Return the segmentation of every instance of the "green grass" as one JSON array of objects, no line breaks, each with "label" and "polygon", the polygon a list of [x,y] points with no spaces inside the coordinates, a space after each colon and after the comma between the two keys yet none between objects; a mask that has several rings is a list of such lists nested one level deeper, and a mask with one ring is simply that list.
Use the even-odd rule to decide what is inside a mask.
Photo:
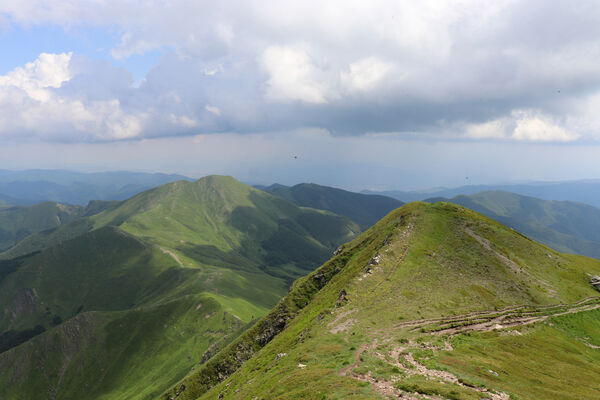
[{"label": "green grass", "polygon": [[[600,352],[581,343],[582,338],[596,342],[600,339],[600,311],[595,310],[576,314],[549,318],[548,323],[539,324],[521,330],[521,335],[503,335],[499,332],[475,333],[468,335],[460,335],[453,340],[454,351],[444,353],[437,358],[436,362],[463,377],[513,394],[516,398],[523,399],[551,398],[556,399],[595,399],[600,395],[600,385],[594,377],[600,373]],[[490,371],[496,372],[498,376],[493,375]]]},{"label": "green grass", "polygon": [[[50,330],[22,345],[0,354],[0,370],[5,372],[0,375],[0,397],[7,399],[40,398],[40,394],[49,393],[52,387],[57,388],[56,395],[58,399],[86,398],[113,399],[142,399],[156,396],[196,364],[210,344],[226,339],[226,335],[233,335],[244,323],[222,309],[219,303],[208,297],[200,296],[187,296],[176,300],[152,306],[117,312],[93,312],[83,313],[63,324]],[[60,386],[55,386],[58,378]]]},{"label": "green grass", "polygon": [[489,191],[467,196],[457,196],[447,201],[467,207],[505,224],[530,237],[559,251],[586,255],[591,257],[600,258],[600,232],[597,227],[600,223],[600,209],[586,204],[568,201],[551,201],[534,198],[501,191]]},{"label": "green grass", "polygon": [[454,400],[476,400],[488,398],[486,394],[477,392],[456,384],[441,383],[437,381],[419,376],[411,376],[395,384],[395,388],[399,389],[405,392],[412,393],[416,393],[431,396],[439,396],[445,399]]},{"label": "green grass", "polygon": [[[369,372],[372,377],[409,385],[428,393],[438,393],[449,398],[482,398],[481,393],[468,386],[439,384],[424,377],[396,376],[393,363],[386,364],[376,353],[386,354],[393,345],[402,346],[409,341],[443,347],[443,337],[436,340],[426,333],[397,328],[397,324],[408,320],[449,316],[468,312],[500,309],[513,305],[536,307],[572,303],[597,294],[588,282],[588,274],[600,273],[600,262],[592,259],[560,254],[470,210],[446,203],[433,204],[411,203],[393,212],[372,228],[345,246],[343,252],[314,273],[297,281],[288,295],[269,315],[203,367],[175,386],[171,394],[180,390],[182,383],[186,388],[177,399],[216,398],[294,398],[376,398],[380,396],[372,386],[348,376],[340,376],[338,372],[354,363],[357,349],[362,345],[371,346],[362,355],[363,360],[354,369],[355,374]],[[580,353],[570,354],[562,350],[579,349],[589,356],[595,351],[570,335],[561,346],[559,335],[544,334],[549,343],[543,344],[541,336],[521,345],[518,357],[533,359],[528,367],[544,364],[550,369],[555,358],[566,370],[561,374],[552,374],[556,387],[571,385],[567,377],[578,375],[581,366]],[[517,366],[506,378],[506,385],[461,371],[444,361],[448,354],[461,354],[461,344],[456,342],[454,353],[415,347],[413,356],[429,368],[448,369],[469,384],[507,392],[515,398],[532,398],[520,386],[518,376],[527,374]],[[497,350],[504,363],[510,363],[509,352],[493,342],[481,347],[480,360],[474,360],[465,354],[463,366],[485,361],[487,353]],[[276,317],[286,315],[284,329],[265,346],[254,339],[278,326]],[[352,321],[346,329],[336,334],[329,333],[335,318],[344,312]],[[503,336],[498,332],[491,332],[508,346],[516,341],[529,340],[529,336]],[[376,254],[382,255],[378,265],[371,265],[371,273],[365,273],[365,267]],[[489,242],[489,250],[466,232],[466,228]],[[220,384],[215,373],[236,371]],[[583,388],[581,398],[594,398],[594,388]],[[461,334],[455,340],[475,340],[478,334]],[[346,293],[347,302],[337,304],[342,288]],[[242,366],[228,360],[249,358]],[[594,330],[578,334],[597,337]],[[480,370],[494,369],[484,363]],[[290,310],[285,304],[296,305]],[[558,357],[551,349],[562,353]],[[287,354],[277,360],[279,353]]]},{"label": "green grass", "polygon": [[33,206],[25,207],[8,207],[0,209],[0,253],[10,248],[31,234],[50,229],[60,226],[84,215],[85,211],[84,207],[66,205],[50,202],[45,202]]},{"label": "green grass", "polygon": [[267,192],[290,201],[300,206],[326,210],[330,211],[336,214],[343,215],[359,223],[362,227],[367,228],[371,226],[377,222],[389,212],[403,205],[400,201],[389,197],[377,195],[368,195],[350,192],[340,189],[308,183],[302,183],[292,187],[288,187],[280,185],[273,185],[265,189]]},{"label": "green grass", "polygon": [[[347,218],[321,211],[300,207],[226,177],[214,176],[191,182],[175,182],[140,194],[121,203],[100,205],[101,210],[52,230],[32,235],[8,252],[13,256],[34,251],[17,259],[0,261],[0,304],[5,312],[0,315],[0,332],[9,332],[10,336],[0,336],[11,349],[0,354],[0,363],[7,365],[23,359],[16,379],[10,368],[1,369],[0,386],[8,388],[0,396],[7,399],[36,398],[35,393],[50,393],[57,398],[142,399],[157,396],[197,366],[206,351],[226,347],[242,327],[263,316],[278,302],[295,279],[313,270],[330,256],[335,248],[357,234],[360,228]],[[16,338],[25,339],[38,332],[37,325],[47,331],[14,348]],[[70,342],[82,344],[77,354],[70,352]],[[41,352],[44,356],[35,362]]]}]

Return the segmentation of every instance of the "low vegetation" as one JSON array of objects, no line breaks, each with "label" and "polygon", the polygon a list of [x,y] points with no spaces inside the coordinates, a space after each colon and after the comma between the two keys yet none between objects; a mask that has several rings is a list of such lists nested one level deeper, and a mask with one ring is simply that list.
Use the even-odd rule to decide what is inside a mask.
[{"label": "low vegetation", "polygon": [[[584,384],[595,372],[594,367],[585,372],[598,357],[593,347],[599,336],[591,322],[599,306],[598,292],[589,284],[589,274],[600,273],[600,262],[584,257],[560,254],[470,210],[446,203],[431,204],[411,203],[390,214],[374,227],[345,246],[342,252],[321,268],[327,268],[339,262],[339,269],[320,290],[313,293],[309,302],[286,320],[285,327],[232,374],[212,374],[207,368],[194,371],[161,398],[193,399],[200,398],[373,398],[402,395],[417,398],[432,396],[449,399],[523,399],[542,398],[560,386],[564,397],[573,391],[581,398],[595,398],[597,388]],[[240,349],[230,345],[216,357],[222,359],[238,355]],[[513,346],[522,349],[514,355],[523,363],[514,362],[502,346]],[[219,383],[206,391],[207,385],[201,385],[201,376],[215,378]],[[260,335],[255,331],[245,337],[249,344]],[[560,365],[560,373],[551,373],[554,358]],[[301,279],[287,296],[294,296],[302,285]],[[526,368],[540,368],[534,377],[525,373]],[[552,349],[565,349],[564,355],[556,356]],[[269,326],[269,318],[254,326]],[[547,385],[547,392],[535,389]],[[589,322],[567,323],[572,319]]]}]

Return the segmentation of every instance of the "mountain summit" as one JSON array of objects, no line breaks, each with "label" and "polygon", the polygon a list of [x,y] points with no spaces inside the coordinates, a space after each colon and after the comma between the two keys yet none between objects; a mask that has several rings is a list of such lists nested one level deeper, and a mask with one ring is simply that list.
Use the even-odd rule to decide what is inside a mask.
[{"label": "mountain summit", "polygon": [[162,399],[239,399],[406,398],[479,399],[596,398],[600,385],[594,378],[600,371],[600,309],[600,298],[589,278],[600,273],[600,261],[580,256],[561,254],[471,210],[447,203],[412,203],[392,212],[373,227],[337,251],[334,257],[313,273],[296,281],[289,293],[270,313],[222,351],[167,392]]},{"label": "mountain summit", "polygon": [[141,399],[155,397],[186,374],[193,366],[203,362],[236,337],[245,325],[262,316],[282,297],[295,279],[312,271],[328,258],[339,245],[355,237],[361,229],[348,218],[324,211],[304,208],[241,183],[230,177],[210,176],[194,182],[178,181],[144,192],[92,215],[71,221],[49,230],[32,234],[7,252],[0,264],[0,331],[0,399],[73,398],[116,398]]}]

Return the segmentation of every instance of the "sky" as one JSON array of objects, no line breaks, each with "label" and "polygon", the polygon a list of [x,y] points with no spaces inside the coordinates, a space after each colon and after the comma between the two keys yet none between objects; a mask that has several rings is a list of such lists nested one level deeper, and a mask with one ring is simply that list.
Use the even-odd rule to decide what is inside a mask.
[{"label": "sky", "polygon": [[193,177],[219,173],[257,184],[312,182],[351,189],[404,189],[520,181],[600,178],[600,15],[599,1],[478,1],[311,1],[92,0],[3,0],[0,6],[0,169],[59,168],[86,171],[123,170],[181,173]]}]

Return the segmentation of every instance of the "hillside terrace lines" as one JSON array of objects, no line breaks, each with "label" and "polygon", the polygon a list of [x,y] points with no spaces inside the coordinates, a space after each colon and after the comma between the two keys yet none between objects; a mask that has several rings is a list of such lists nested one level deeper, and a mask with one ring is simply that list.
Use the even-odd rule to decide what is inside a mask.
[{"label": "hillside terrace lines", "polygon": [[[493,400],[509,400],[507,393],[490,391],[486,388],[464,382],[448,371],[430,369],[415,358],[411,351],[424,348],[436,351],[454,351],[448,339],[454,335],[467,331],[487,331],[497,329],[511,328],[543,321],[550,317],[600,309],[600,297],[590,297],[575,303],[534,307],[525,305],[513,306],[500,310],[481,311],[443,318],[437,318],[408,321],[398,324],[393,328],[410,328],[409,331],[438,335],[445,334],[444,347],[407,340],[405,345],[392,344],[384,354],[378,350],[378,338],[369,344],[363,344],[355,352],[355,362],[339,371],[337,375],[350,377],[365,382],[369,382],[374,390],[384,396],[407,399],[441,399],[446,398],[405,391],[399,383],[406,377],[421,376],[431,381],[457,386],[466,390],[478,392]],[[397,368],[400,373],[386,378],[379,376],[372,376],[371,371],[364,373],[358,373],[364,354],[370,354]],[[392,343],[389,337],[380,344],[385,348]],[[597,348],[597,346],[590,345],[582,340],[588,347]]]},{"label": "hillside terrace lines", "polygon": [[563,304],[535,307],[523,305],[510,307],[500,310],[495,310],[475,312],[449,317],[417,320],[403,322],[394,326],[396,328],[409,328],[409,332],[420,330],[425,333],[457,333],[471,330],[482,331],[524,325],[542,321],[552,316],[557,316],[592,310],[600,308],[600,297],[592,297],[570,305]]}]

